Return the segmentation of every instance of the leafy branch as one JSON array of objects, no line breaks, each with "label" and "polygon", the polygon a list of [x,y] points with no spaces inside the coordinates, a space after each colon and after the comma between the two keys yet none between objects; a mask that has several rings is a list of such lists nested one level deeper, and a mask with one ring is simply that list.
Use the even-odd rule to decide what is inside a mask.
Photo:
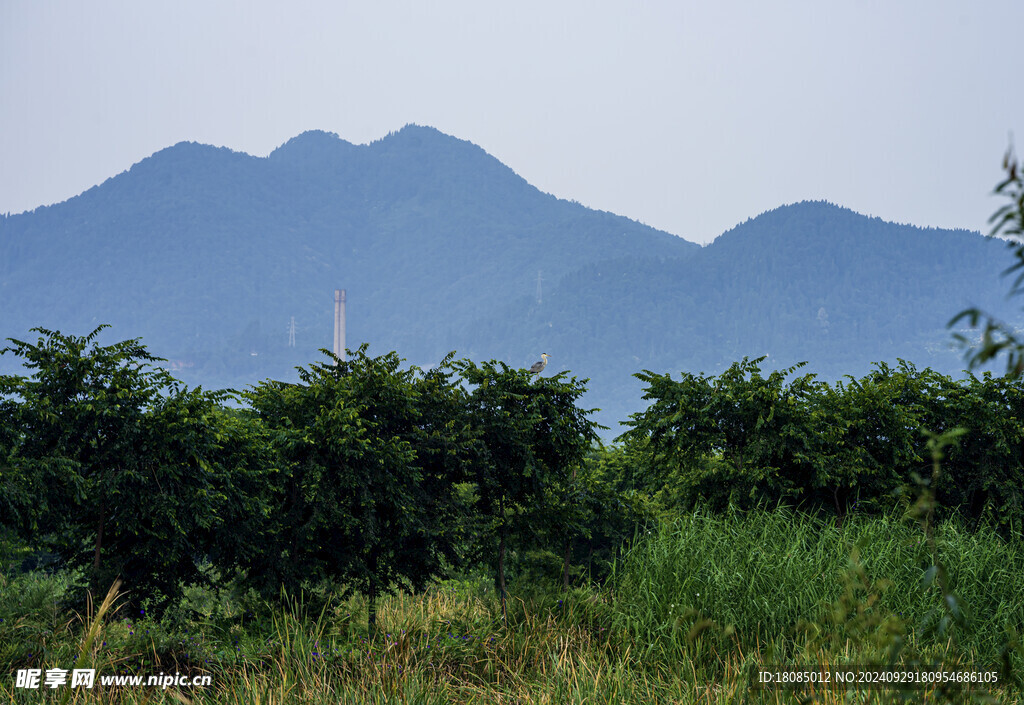
[{"label": "leafy branch", "polygon": [[[1003,165],[1006,176],[996,187],[994,193],[1009,200],[988,219],[993,228],[988,237],[1006,237],[1016,262],[1003,272],[1003,276],[1016,273],[1009,297],[1024,293],[1024,180],[1019,162],[1011,147],[1004,156]],[[978,308],[969,308],[960,312],[946,326],[951,327],[965,319],[971,328],[982,328],[980,345],[974,347],[965,335],[957,333],[953,336],[967,351],[965,356],[970,368],[974,369],[1003,354],[1007,356],[1007,375],[1018,379],[1024,372],[1024,342],[1012,327]]]}]

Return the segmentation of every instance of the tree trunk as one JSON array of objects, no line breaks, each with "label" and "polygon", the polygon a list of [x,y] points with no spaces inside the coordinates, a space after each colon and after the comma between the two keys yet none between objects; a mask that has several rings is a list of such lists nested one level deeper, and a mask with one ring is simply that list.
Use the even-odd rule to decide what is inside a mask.
[{"label": "tree trunk", "polygon": [[368,601],[368,621],[369,635],[372,640],[376,635],[376,607],[377,587],[375,577],[371,576],[369,584]]},{"label": "tree trunk", "polygon": [[98,573],[100,566],[101,549],[105,522],[105,500],[101,500],[100,507],[99,518],[97,528],[97,534],[94,549],[94,554],[93,567],[94,573]]},{"label": "tree trunk", "polygon": [[571,558],[571,541],[567,539],[564,546],[563,575],[563,589],[568,591],[569,583],[569,566]]},{"label": "tree trunk", "polygon": [[506,587],[504,566],[506,547],[505,527],[502,525],[499,530],[499,536],[498,577],[498,583],[501,605],[503,621],[507,629],[506,592]]},{"label": "tree trunk", "polygon": [[743,445],[736,445],[733,451],[734,466],[738,474],[742,477],[743,465],[743,452],[744,450]]},{"label": "tree trunk", "polygon": [[371,588],[371,592],[368,598],[368,630],[371,638],[375,637],[376,633],[376,608],[374,591]]},{"label": "tree trunk", "polygon": [[[569,566],[571,558],[571,548],[572,538],[571,534],[568,534],[565,543],[564,549],[563,572],[563,589],[568,591],[569,583]],[[574,466],[571,477],[572,487],[575,488],[577,472],[576,468]]]}]

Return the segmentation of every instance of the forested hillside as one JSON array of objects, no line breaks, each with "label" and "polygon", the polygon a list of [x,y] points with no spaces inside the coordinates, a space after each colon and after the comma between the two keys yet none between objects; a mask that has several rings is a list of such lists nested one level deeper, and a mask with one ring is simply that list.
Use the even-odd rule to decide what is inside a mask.
[{"label": "forested hillside", "polygon": [[[69,201],[0,220],[0,337],[23,335],[33,325],[77,331],[108,322],[120,337],[143,335],[156,352],[182,365],[184,375],[208,385],[245,385],[264,376],[285,377],[331,343],[333,288],[349,290],[349,343],[370,342],[375,351],[402,349],[418,363],[435,362],[451,349],[451,336],[514,298],[536,291],[539,276],[550,285],[583,263],[634,253],[657,257],[684,257],[698,246],[621,217],[593,210],[541,193],[481,149],[428,128],[410,126],[373,144],[358,147],[322,131],[303,133],[264,158],[183,142],[149,157],[127,171]],[[527,340],[505,351],[521,363],[537,356]],[[296,321],[295,349],[288,348],[290,318]]]}]

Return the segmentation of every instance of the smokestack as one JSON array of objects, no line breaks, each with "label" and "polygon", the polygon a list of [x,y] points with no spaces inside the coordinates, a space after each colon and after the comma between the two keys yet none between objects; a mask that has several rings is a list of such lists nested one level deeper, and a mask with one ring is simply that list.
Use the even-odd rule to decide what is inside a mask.
[{"label": "smokestack", "polygon": [[335,289],[335,296],[334,346],[334,354],[342,360],[346,359],[346,289]]}]

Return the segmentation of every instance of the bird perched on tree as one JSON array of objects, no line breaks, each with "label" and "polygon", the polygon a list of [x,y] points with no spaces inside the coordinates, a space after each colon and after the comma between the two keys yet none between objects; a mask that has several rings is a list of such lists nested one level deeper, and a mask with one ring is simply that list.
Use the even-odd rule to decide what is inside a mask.
[{"label": "bird perched on tree", "polygon": [[545,368],[547,364],[547,358],[550,357],[547,353],[541,353],[542,360],[535,363],[532,366],[529,370],[529,374],[535,374],[539,375]]}]

